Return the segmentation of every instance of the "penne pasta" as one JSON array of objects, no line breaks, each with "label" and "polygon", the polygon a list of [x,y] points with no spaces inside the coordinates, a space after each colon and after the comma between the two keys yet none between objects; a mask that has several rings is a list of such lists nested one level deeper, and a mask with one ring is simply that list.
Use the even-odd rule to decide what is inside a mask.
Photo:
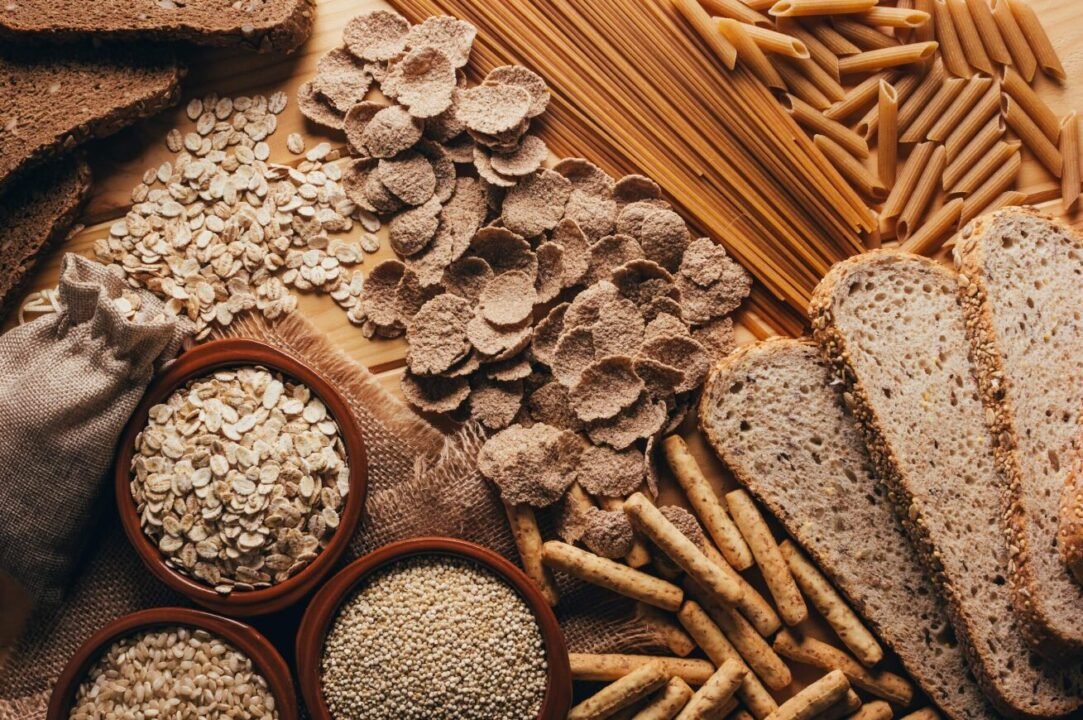
[{"label": "penne pasta", "polygon": [[753,75],[769,88],[785,90],[786,85],[776,69],[771,65],[763,51],[752,38],[747,29],[753,27],[728,18],[714,18],[713,20],[718,30],[737,51],[738,58],[749,70]]},{"label": "penne pasta", "polygon": [[914,8],[930,16],[930,21],[916,28],[911,35],[910,42],[921,42],[935,39],[935,12],[933,0],[914,0]]},{"label": "penne pasta", "polygon": [[700,0],[700,3],[708,14],[725,18],[733,19],[751,25],[770,28],[774,25],[770,18],[740,0]]},{"label": "penne pasta", "polygon": [[832,26],[843,36],[865,51],[894,47],[900,44],[899,40],[857,20],[852,19],[848,16],[832,18]]},{"label": "penne pasta", "polygon": [[1042,131],[1053,144],[1059,141],[1061,122],[1046,103],[1023,78],[1020,74],[1010,67],[1005,67],[1001,75],[1001,83],[1004,92],[1014,100]]},{"label": "penne pasta", "polygon": [[946,72],[942,60],[938,57],[934,62],[931,68],[922,80],[909,99],[906,100],[900,109],[899,120],[900,131],[906,130],[909,126],[932,100],[940,90],[946,78]]},{"label": "penne pasta", "polygon": [[826,72],[837,81],[841,78],[838,69],[838,57],[817,37],[797,21],[792,19],[780,18],[777,25],[781,31],[795,38],[804,44],[809,52],[812,59]]},{"label": "penne pasta", "polygon": [[948,5],[954,26],[969,65],[991,75],[994,71],[994,67],[987,54],[968,6],[965,0],[947,0]]},{"label": "penne pasta", "polygon": [[975,75],[966,84],[963,90],[928,132],[927,138],[939,142],[944,142],[953,130],[955,130],[994,84],[992,79],[983,75]]},{"label": "penne pasta", "polygon": [[989,0],[992,14],[999,30],[1001,37],[1008,49],[1013,61],[1014,66],[1028,83],[1033,81],[1038,65],[1037,59],[1015,17],[1011,10],[1008,0]]},{"label": "penne pasta", "polygon": [[878,175],[881,183],[888,188],[892,187],[896,180],[898,149],[897,119],[898,109],[898,96],[894,87],[882,80],[879,89],[878,113],[879,121],[879,130],[877,138],[877,163]]},{"label": "penne pasta", "polygon": [[785,83],[790,93],[798,97],[821,112],[831,106],[831,101],[812,81],[798,70],[787,58],[773,58],[771,62]]},{"label": "penne pasta", "polygon": [[970,77],[971,73],[961,42],[956,30],[950,9],[945,0],[933,0],[935,33],[946,70],[952,75],[959,77]]},{"label": "penne pasta", "polygon": [[935,143],[927,142],[919,145],[915,148],[906,162],[880,213],[881,220],[892,220],[900,215],[906,204],[912,196],[919,181],[928,166],[937,147]]},{"label": "penne pasta", "polygon": [[918,226],[941,183],[945,162],[945,152],[942,146],[937,146],[933,151],[901,213],[896,226],[896,233],[899,241],[906,241],[914,229]]},{"label": "penne pasta", "polygon": [[[792,35],[753,25],[745,25],[744,30],[752,39],[762,51],[799,59],[807,59],[812,56],[807,45],[801,40]],[[716,22],[721,22],[721,19],[716,19]]]},{"label": "penne pasta", "polygon": [[987,214],[1006,207],[1016,207],[1031,204],[1026,193],[1018,190],[1009,190],[1002,193],[988,205],[981,209],[976,213],[975,217]]},{"label": "penne pasta", "polygon": [[918,28],[929,22],[931,18],[929,14],[916,9],[899,6],[895,7],[877,6],[859,16],[860,21],[873,26],[904,28]]},{"label": "penne pasta", "polygon": [[791,59],[790,64],[812,82],[831,103],[842,101],[846,96],[846,90],[837,79],[810,59]]},{"label": "penne pasta", "polygon": [[778,0],[740,0],[751,9],[760,12],[768,11]]},{"label": "penne pasta", "polygon": [[985,125],[963,149],[958,150],[954,157],[949,149],[947,153],[948,164],[944,172],[944,187],[951,187],[977,163],[1003,136],[1005,129],[1003,119],[998,115],[988,121]]},{"label": "penne pasta", "polygon": [[1003,165],[1009,161],[1012,156],[1019,153],[1021,146],[1020,141],[998,142],[990,152],[985,155],[966,172],[964,176],[954,182],[949,184],[945,173],[944,185],[950,197],[961,196],[965,197],[972,194]]},{"label": "penne pasta", "polygon": [[874,200],[881,201],[887,197],[887,189],[860,161],[850,154],[838,143],[823,135],[815,135],[814,140],[816,145],[843,176],[856,189],[862,194]]},{"label": "penne pasta", "polygon": [[[880,122],[878,105],[874,105],[858,123],[854,128],[856,133],[866,139],[870,139],[877,134]],[[914,91],[922,79],[918,74],[909,74],[904,76],[893,86],[897,97],[897,105],[901,105]]]},{"label": "penne pasta", "polygon": [[1023,35],[1037,60],[1038,65],[1046,75],[1060,82],[1064,82],[1066,78],[1066,73],[1056,51],[1038,17],[1032,7],[1021,0],[1007,0],[1011,12]]},{"label": "penne pasta", "polygon": [[779,0],[769,9],[769,14],[776,17],[798,17],[847,14],[865,12],[877,5],[878,0]]},{"label": "penne pasta", "polygon": [[940,90],[901,136],[901,142],[905,144],[924,141],[934,124],[963,91],[968,82],[961,78],[950,78],[944,82]]},{"label": "penne pasta", "polygon": [[1017,153],[977,190],[965,200],[960,219],[960,224],[965,224],[978,215],[1001,194],[1011,189],[1015,182],[1022,164],[1021,155]]},{"label": "penne pasta", "polygon": [[1060,180],[1056,181],[1047,181],[1021,190],[1025,197],[1024,204],[1031,205],[1037,205],[1061,198],[1063,193],[1063,189]]},{"label": "penne pasta", "polygon": [[1001,112],[1009,126],[1049,172],[1058,179],[1062,176],[1063,164],[1063,159],[1059,150],[1049,139],[1015,100],[1009,96],[1002,96]]},{"label": "penne pasta", "polygon": [[871,106],[875,106],[879,90],[879,83],[882,78],[891,82],[895,77],[894,73],[877,73],[871,76],[849,91],[845,98],[831,106],[824,114],[829,118],[835,120],[843,120],[867,109]]},{"label": "penne pasta", "polygon": [[841,75],[871,72],[916,63],[932,57],[939,45],[935,42],[927,42],[904,45],[888,48],[863,52],[859,54],[840,59],[840,71]]},{"label": "penne pasta", "polygon": [[958,198],[948,202],[935,212],[928,219],[902,246],[902,250],[916,254],[929,255],[933,253],[942,246],[947,234],[958,226],[961,214],[965,205],[963,199]]},{"label": "penne pasta", "polygon": [[959,153],[988,122],[991,117],[997,116],[999,127],[1003,130],[1003,123],[998,114],[1000,106],[1000,90],[995,82],[990,84],[989,88],[957,126],[952,130],[944,144],[947,151],[947,157],[949,164],[953,162]]},{"label": "penne pasta", "polygon": [[1077,207],[1081,191],[1080,149],[1078,116],[1074,111],[1065,117],[1061,127],[1060,149],[1064,164],[1064,169],[1062,175],[1062,199],[1064,210],[1069,213],[1074,211]]},{"label": "penne pasta", "polygon": [[728,70],[733,70],[736,64],[737,56],[736,48],[723,36],[718,32],[710,17],[697,0],[674,0],[675,6],[689,24]]},{"label": "penne pasta", "polygon": [[1011,65],[1012,57],[1003,39],[999,28],[993,16],[988,0],[966,0],[970,15],[976,27],[987,54],[993,62],[1003,65]]},{"label": "penne pasta", "polygon": [[867,141],[844,125],[828,118],[822,113],[793,95],[787,94],[780,97],[780,101],[785,109],[796,120],[798,124],[815,134],[823,135],[833,140],[857,158],[865,158],[869,156],[869,149]]},{"label": "penne pasta", "polygon": [[840,34],[827,22],[819,22],[811,26],[811,32],[826,46],[837,56],[845,56],[855,54],[861,52],[861,48],[852,43]]}]

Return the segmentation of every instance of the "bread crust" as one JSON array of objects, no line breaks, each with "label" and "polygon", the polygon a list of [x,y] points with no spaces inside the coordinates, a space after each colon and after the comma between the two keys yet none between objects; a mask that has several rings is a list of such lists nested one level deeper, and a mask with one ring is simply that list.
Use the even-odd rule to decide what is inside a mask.
[{"label": "bread crust", "polygon": [[[817,345],[810,339],[773,338],[751,345],[739,348],[716,364],[709,374],[702,392],[698,413],[699,428],[715,453],[727,467],[741,486],[748,488],[776,519],[783,521],[790,513],[771,499],[758,492],[756,478],[746,476],[737,463],[731,462],[726,441],[712,422],[707,400],[715,395],[717,386],[732,368],[741,366],[749,355],[754,353],[762,357],[776,356],[787,352],[797,345],[815,349]],[[925,691],[947,716],[957,720],[964,718],[997,717],[990,706],[984,705],[978,713],[964,713],[957,703],[966,701],[958,697],[942,697],[929,691],[936,686],[936,678],[928,677],[923,666],[906,657],[899,655],[900,660],[910,675]],[[838,590],[843,593],[853,609],[868,623],[875,634],[898,654],[898,650],[891,641],[894,634],[869,613],[864,601],[848,592],[848,588],[833,579]],[[784,523],[787,530],[821,569],[834,576],[831,564],[818,548],[804,542],[795,523]],[[967,682],[964,677],[959,682]]]},{"label": "bread crust", "polygon": [[845,337],[836,327],[832,311],[838,292],[846,287],[851,274],[871,265],[888,265],[904,261],[915,261],[926,264],[935,274],[951,272],[928,258],[893,250],[876,250],[836,264],[814,291],[809,310],[813,335],[836,376],[846,388],[845,396],[863,432],[870,456],[888,491],[888,495],[902,524],[924,563],[934,584],[944,599],[961,645],[977,680],[996,709],[1007,716],[1025,720],[1066,716],[1083,706],[1083,698],[1067,698],[1055,708],[1042,712],[1031,711],[1009,696],[998,683],[993,670],[983,653],[972,643],[974,629],[967,621],[962,611],[963,588],[957,588],[945,574],[938,550],[924,522],[921,505],[908,490],[894,452],[885,440],[882,421],[873,410],[867,392],[850,365],[850,353]]},{"label": "bread crust", "polygon": [[1028,526],[1032,521],[1022,505],[1022,472],[1017,452],[1018,440],[1013,421],[1014,413],[1011,398],[1011,380],[1005,371],[1002,352],[998,344],[993,309],[988,301],[987,289],[983,281],[984,237],[1002,216],[1026,215],[1068,228],[1032,208],[1009,208],[976,219],[962,228],[955,252],[956,266],[959,272],[959,296],[967,319],[966,327],[990,432],[994,440],[994,456],[999,471],[1008,481],[1005,488],[1003,523],[1011,561],[1008,574],[1015,611],[1027,640],[1039,653],[1056,660],[1068,660],[1083,653],[1083,623],[1079,624],[1080,632],[1073,635],[1058,633],[1041,600],[1042,592],[1031,558],[1036,549],[1030,547]]},{"label": "bread crust", "polygon": [[1067,477],[1061,502],[1058,530],[1062,557],[1077,582],[1083,585],[1083,456],[1078,451],[1071,471]]},{"label": "bread crust", "polygon": [[[89,38],[108,41],[190,42],[199,45],[244,47],[259,52],[292,52],[305,42],[311,34],[315,18],[315,0],[280,0],[277,4],[280,11],[271,16],[253,19],[250,12],[236,11],[236,25],[215,27],[182,21],[184,8],[167,11],[178,18],[160,18],[144,12],[141,18],[132,10],[125,23],[110,27],[89,25],[80,10],[82,3],[74,3],[69,12],[56,13],[59,3],[55,0],[20,0],[15,11],[0,13],[0,40],[14,41],[32,39],[63,43],[85,40]],[[42,23],[43,13],[38,4],[49,10],[48,18],[58,18],[50,22]]]}]

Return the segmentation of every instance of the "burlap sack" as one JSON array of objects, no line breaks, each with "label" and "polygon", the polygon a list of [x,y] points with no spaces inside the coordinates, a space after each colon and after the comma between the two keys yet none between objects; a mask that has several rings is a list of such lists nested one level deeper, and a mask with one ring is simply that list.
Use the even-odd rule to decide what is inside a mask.
[{"label": "burlap sack", "polygon": [[[125,283],[103,266],[73,254],[64,257],[59,289],[60,311],[11,330],[0,338],[0,518],[0,569],[15,578],[39,603],[58,602],[82,548],[87,547],[85,534],[93,520],[118,437],[156,369],[175,355],[192,328],[187,320],[163,319],[153,322],[127,321],[111,300],[120,295]],[[150,317],[163,314],[163,304],[149,293],[141,293]]]},{"label": "burlap sack", "polygon": [[[270,324],[257,315],[236,319],[228,333],[262,340],[302,360],[339,389],[361,427],[369,459],[369,494],[362,523],[343,562],[399,539],[423,535],[451,536],[479,543],[517,561],[514,545],[502,508],[490,485],[478,474],[474,459],[484,437],[477,429],[469,426],[446,437],[385,391],[375,377],[328,342],[323,335],[297,314]],[[186,603],[140,569],[140,563],[117,528],[99,535],[93,542],[100,545],[70,599],[57,613],[34,617],[6,665],[0,671],[0,720],[41,720],[53,682],[76,647],[92,633],[116,617],[146,607]],[[610,593],[576,583],[566,583],[558,614],[570,647],[581,652],[609,652],[658,649],[658,636],[634,618],[632,604]],[[255,624],[274,638],[288,657],[297,616],[296,612]]]}]

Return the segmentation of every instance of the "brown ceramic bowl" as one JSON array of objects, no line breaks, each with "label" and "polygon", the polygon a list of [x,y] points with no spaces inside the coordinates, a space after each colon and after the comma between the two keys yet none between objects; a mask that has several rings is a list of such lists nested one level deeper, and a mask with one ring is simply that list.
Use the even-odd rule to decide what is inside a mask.
[{"label": "brown ceramic bowl", "polygon": [[[315,372],[290,356],[270,346],[254,340],[231,338],[204,343],[184,353],[153,382],[124,430],[117,450],[115,486],[120,519],[127,537],[150,572],[169,587],[203,606],[226,615],[247,617],[275,612],[295,603],[312,590],[331,569],[346,549],[361,518],[367,487],[367,458],[361,432],[345,401],[335,388]],[[146,426],[149,408],[164,401],[176,390],[192,380],[224,367],[260,365],[308,386],[324,403],[339,427],[350,470],[350,488],[338,527],[327,545],[308,566],[289,579],[268,588],[219,594],[214,589],[167,566],[157,546],[144,534],[130,489],[131,467],[136,435]]]},{"label": "brown ceramic bowl", "polygon": [[288,667],[282,657],[266,638],[246,624],[201,611],[176,607],[165,607],[141,611],[119,618],[97,632],[79,647],[63,669],[54,687],[47,711],[46,720],[67,720],[78,689],[94,662],[117,640],[139,632],[165,626],[185,626],[205,630],[227,641],[251,660],[254,667],[266,680],[275,701],[280,720],[298,720],[298,702]]},{"label": "brown ceramic bowl", "polygon": [[502,557],[478,545],[450,538],[422,537],[389,544],[351,563],[323,586],[306,609],[296,638],[296,663],[301,692],[310,715],[315,720],[333,720],[324,698],[320,678],[320,661],[326,636],[341,605],[361,583],[382,567],[413,556],[449,556],[469,560],[490,571],[513,587],[532,612],[539,626],[545,646],[548,674],[548,682],[538,720],[564,720],[571,705],[572,683],[568,655],[562,632],[552,610],[542,595],[523,572]]}]

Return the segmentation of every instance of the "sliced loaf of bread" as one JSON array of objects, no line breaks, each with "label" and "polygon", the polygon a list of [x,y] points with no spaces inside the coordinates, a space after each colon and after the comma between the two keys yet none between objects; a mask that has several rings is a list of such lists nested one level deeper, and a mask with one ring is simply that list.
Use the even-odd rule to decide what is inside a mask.
[{"label": "sliced loaf of bread", "polygon": [[1059,507],[1071,463],[1083,405],[1083,236],[1032,209],[1012,208],[978,218],[964,228],[954,249],[962,299],[982,396],[993,422],[994,449],[1001,474],[1008,479],[1005,518],[1011,556],[1009,580],[1022,629],[1039,652],[1055,658],[1083,655],[1083,587],[1074,581],[1056,549]]},{"label": "sliced loaf of bread", "polygon": [[91,187],[91,174],[86,162],[80,157],[69,157],[41,167],[31,172],[14,188],[0,197],[0,319],[4,318],[17,307],[26,283],[40,259],[53,245],[63,239],[78,213]]},{"label": "sliced loaf of bread", "polygon": [[0,193],[21,172],[70,150],[88,139],[111,134],[178,101],[182,72],[169,52],[150,48],[139,49],[65,48],[62,52],[54,48],[27,49],[0,47]]},{"label": "sliced loaf of bread", "polygon": [[944,608],[893,511],[885,491],[875,475],[858,426],[845,407],[840,388],[832,385],[829,369],[813,343],[790,339],[775,339],[742,348],[716,364],[706,383],[699,408],[700,429],[722,461],[809,553],[881,639],[892,648],[913,678],[946,715],[956,720],[997,717],[971,675]]},{"label": "sliced loaf of bread", "polygon": [[866,445],[902,521],[945,600],[958,637],[968,655],[970,666],[992,703],[1005,715],[1022,718],[1064,717],[1083,706],[1083,678],[1078,667],[1047,661],[1031,651],[1021,633],[1007,583],[1009,559],[1001,522],[1001,498],[1005,482],[997,469],[967,340],[964,315],[954,273],[928,259],[899,252],[876,251],[837,264],[814,292],[810,313],[814,334],[836,377],[844,381],[846,395],[865,434]]},{"label": "sliced loaf of bread", "polygon": [[239,45],[262,51],[291,51],[303,43],[311,33],[315,12],[313,0],[95,0],[18,0],[0,8],[0,38],[66,41],[91,39],[132,41],[184,41],[205,45]]}]

